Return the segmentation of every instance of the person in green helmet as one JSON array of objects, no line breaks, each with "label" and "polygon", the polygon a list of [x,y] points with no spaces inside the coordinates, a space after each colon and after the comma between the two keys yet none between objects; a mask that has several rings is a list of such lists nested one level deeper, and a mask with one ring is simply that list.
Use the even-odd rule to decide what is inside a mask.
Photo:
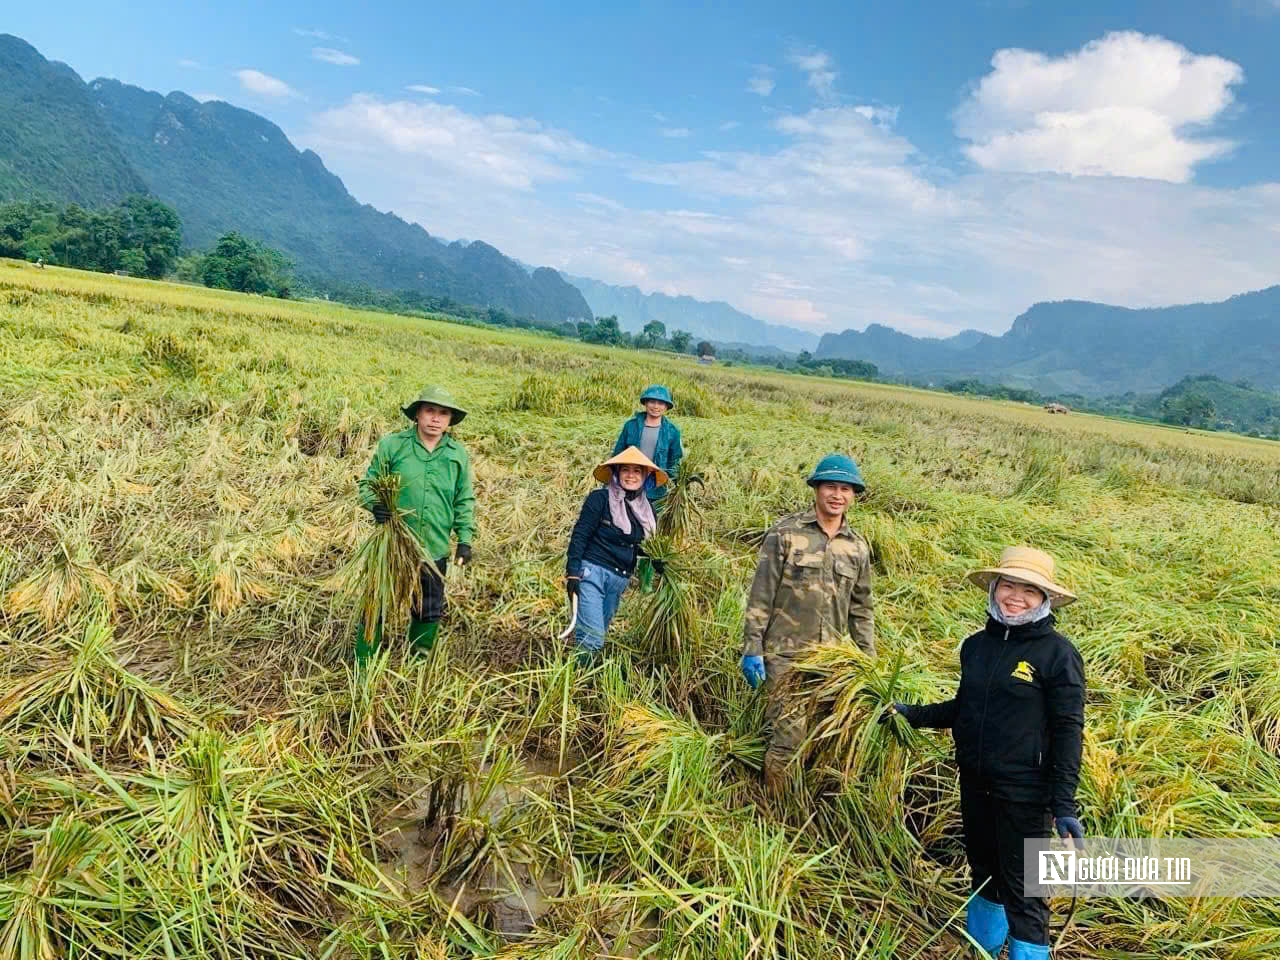
[{"label": "person in green helmet", "polygon": [[[677,477],[681,461],[684,455],[680,429],[666,415],[674,406],[674,401],[668,388],[660,384],[649,384],[641,394],[640,401],[643,409],[624,423],[613,451],[614,458],[631,446],[636,447],[668,477],[664,483],[658,483],[655,474],[650,473],[645,482],[645,493],[655,514],[660,513],[669,483]],[[642,592],[651,591],[655,571],[651,561],[643,556],[637,565],[636,574]]]},{"label": "person in green helmet", "polygon": [[[680,429],[666,415],[675,406],[670,392],[664,385],[651,384],[641,393],[640,402],[643,409],[624,423],[612,453],[614,458],[631,446],[635,446],[672,481],[677,478],[683,454]],[[660,507],[660,502],[667,494],[667,483],[658,484],[652,472],[646,481],[645,493],[657,511]]]},{"label": "person in green helmet", "polygon": [[858,466],[850,457],[832,453],[821,460],[806,481],[815,492],[812,508],[783,518],[765,534],[747,604],[741,663],[742,674],[753,689],[765,682],[767,697],[765,713],[767,744],[763,767],[765,784],[772,794],[782,790],[791,764],[808,734],[810,721],[803,704],[786,681],[796,662],[816,646],[838,642],[848,633],[865,653],[875,656],[870,547],[864,537],[850,529],[845,517],[848,507],[865,488]]},{"label": "person in green helmet", "polygon": [[[426,653],[433,648],[445,610],[444,575],[448,566],[451,536],[456,535],[455,562],[463,568],[471,561],[475,518],[475,501],[472,470],[468,453],[449,431],[466,417],[466,410],[441,386],[429,386],[401,411],[412,422],[408,428],[382,437],[359,488],[362,506],[372,512],[376,523],[385,523],[391,515],[373,496],[368,483],[383,472],[396,472],[402,477],[398,505],[406,522],[436,566],[434,571],[425,563],[421,573],[422,599],[420,607],[412,613],[408,637],[415,650]],[[356,662],[364,664],[379,645],[380,635],[368,640],[361,629],[356,638]]]}]

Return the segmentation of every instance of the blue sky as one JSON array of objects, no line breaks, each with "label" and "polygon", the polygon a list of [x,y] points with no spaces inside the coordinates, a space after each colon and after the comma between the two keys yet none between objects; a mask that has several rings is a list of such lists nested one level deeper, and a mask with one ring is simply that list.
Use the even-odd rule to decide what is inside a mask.
[{"label": "blue sky", "polygon": [[657,4],[378,4],[370,11],[347,3],[165,4],[144,0],[113,8],[74,1],[10,9],[1,25],[82,74],[231,101],[276,121],[299,147],[313,147],[358,199],[401,214],[445,238],[483,239],[524,260],[643,289],[725,300],[766,320],[823,331],[883,322],[916,334],[945,334],[968,326],[997,332],[1037,299],[1083,298],[1139,306],[1218,298],[1280,282],[1280,0],[1201,2],[978,2]]}]

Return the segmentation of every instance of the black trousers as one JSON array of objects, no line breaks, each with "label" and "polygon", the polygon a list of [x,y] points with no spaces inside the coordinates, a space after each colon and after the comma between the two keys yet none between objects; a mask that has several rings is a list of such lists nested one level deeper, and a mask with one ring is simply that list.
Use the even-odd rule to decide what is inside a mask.
[{"label": "black trousers", "polygon": [[418,608],[412,612],[417,620],[425,622],[438,622],[443,618],[446,608],[443,574],[447,574],[448,556],[434,561],[442,577],[438,577],[425,562],[421,567],[420,580],[422,591],[422,601]]},{"label": "black trousers", "polygon": [[972,889],[988,900],[1002,904],[1005,908],[1011,936],[1026,943],[1045,945],[1049,942],[1049,909],[1047,901],[1042,898],[1024,896],[1024,838],[1052,836],[1052,820],[1046,805],[1013,802],[994,797],[987,788],[961,780],[961,811],[966,853],[972,876]]}]

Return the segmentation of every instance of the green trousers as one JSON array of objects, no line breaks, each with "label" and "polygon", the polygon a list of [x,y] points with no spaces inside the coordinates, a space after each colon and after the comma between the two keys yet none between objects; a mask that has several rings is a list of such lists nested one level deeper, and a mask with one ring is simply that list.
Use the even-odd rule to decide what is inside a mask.
[{"label": "green trousers", "polygon": [[[426,622],[412,617],[407,636],[415,654],[424,655],[431,651],[436,640],[439,628],[439,621]],[[367,639],[363,623],[358,627],[355,642],[355,658],[358,666],[365,666],[380,646],[382,637],[381,625],[377,628],[371,644]]]}]

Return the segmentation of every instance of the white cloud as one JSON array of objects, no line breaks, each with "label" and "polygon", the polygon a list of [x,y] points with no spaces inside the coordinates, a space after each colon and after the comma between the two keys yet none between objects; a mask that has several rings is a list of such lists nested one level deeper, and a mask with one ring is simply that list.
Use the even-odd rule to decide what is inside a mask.
[{"label": "white cloud", "polygon": [[261,96],[278,99],[300,98],[301,94],[282,80],[254,69],[242,69],[234,72],[243,89],[251,93]]},{"label": "white cloud", "polygon": [[[883,322],[917,334],[942,335],[970,327],[997,332],[1037,300],[1081,298],[1138,307],[1218,298],[1280,281],[1280,183],[1229,190],[1155,180],[974,169],[961,175],[937,168],[894,128],[894,109],[863,104],[776,114],[772,122],[783,143],[773,148],[708,150],[672,164],[610,153],[531,119],[482,114],[432,102],[387,102],[366,95],[316,117],[301,145],[315,147],[359,199],[417,221],[438,235],[479,237],[524,260],[639,288],[727,301],[764,319],[823,331]],[[628,190],[628,177],[645,185]]]},{"label": "white cloud", "polygon": [[415,172],[433,178],[433,186],[456,198],[467,191],[458,188],[461,182],[528,192],[538,183],[575,179],[575,165],[597,161],[604,153],[561,131],[548,128],[535,121],[498,114],[484,115],[470,114],[454,106],[432,102],[386,101],[369,94],[358,94],[343,106],[316,114],[306,141],[325,155],[359,155],[374,168],[397,166],[396,155]]},{"label": "white cloud", "polygon": [[312,59],[338,66],[352,66],[359,65],[361,59],[343,51],[326,47],[313,47],[311,53]]},{"label": "white cloud", "polygon": [[430,96],[436,95],[440,93],[440,88],[424,84],[413,84],[405,86],[407,90]]},{"label": "white cloud", "polygon": [[788,61],[806,74],[808,84],[822,100],[830,100],[835,98],[835,81],[838,75],[834,68],[834,62],[831,56],[825,52],[816,50],[793,49],[788,56]]},{"label": "white cloud", "polygon": [[776,85],[774,77],[775,73],[774,69],[766,65],[755,65],[752,70],[752,74],[748,79],[746,87],[747,91],[766,98],[771,95]]},{"label": "white cloud", "polygon": [[204,69],[204,66],[197,60],[184,58],[177,61],[177,65],[185,69]]},{"label": "white cloud", "polygon": [[730,120],[731,121],[726,121],[720,124],[718,128],[721,132],[728,132],[738,128],[742,125],[740,121]]},{"label": "white cloud", "polygon": [[479,97],[482,96],[480,91],[464,86],[453,86],[449,88],[450,92],[465,96]]},{"label": "white cloud", "polygon": [[298,36],[308,39],[333,42],[349,42],[346,37],[334,35],[321,29],[315,28],[306,28],[294,27],[293,32]]},{"label": "white cloud", "polygon": [[690,137],[691,131],[685,127],[668,127],[660,130],[662,136],[668,138],[680,139]]},{"label": "white cloud", "polygon": [[1112,33],[1060,58],[1020,49],[999,50],[992,59],[992,71],[984,77],[956,113],[956,133],[971,142],[965,151],[977,165],[991,170],[1141,177],[1179,182],[1189,181],[1197,164],[1229,153],[1234,143],[1205,135],[1205,126],[1220,118],[1233,102],[1233,87],[1244,81],[1243,71],[1237,64],[1216,56],[1197,55],[1164,38],[1132,32]]}]

